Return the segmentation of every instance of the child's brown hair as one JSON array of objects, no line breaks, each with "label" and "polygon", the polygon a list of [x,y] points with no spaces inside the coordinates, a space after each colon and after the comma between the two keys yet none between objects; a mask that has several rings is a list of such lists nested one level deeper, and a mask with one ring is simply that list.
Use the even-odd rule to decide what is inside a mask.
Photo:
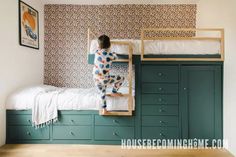
[{"label": "child's brown hair", "polygon": [[103,49],[107,49],[110,48],[111,44],[110,42],[110,38],[109,37],[105,35],[101,35],[98,39],[98,42],[99,48]]}]

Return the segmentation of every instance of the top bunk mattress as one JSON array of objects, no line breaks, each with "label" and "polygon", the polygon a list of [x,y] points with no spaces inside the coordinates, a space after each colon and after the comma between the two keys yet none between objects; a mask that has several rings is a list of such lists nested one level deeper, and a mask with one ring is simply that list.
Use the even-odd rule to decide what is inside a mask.
[{"label": "top bunk mattress", "polygon": [[[208,40],[144,40],[144,55],[219,55],[221,50],[221,45],[220,41]],[[132,43],[133,45],[133,54],[136,55],[140,55],[141,53],[141,40],[125,39],[116,39],[111,41],[127,41]],[[111,50],[112,52],[116,52],[119,55],[128,55],[128,47],[124,45],[112,45]],[[90,54],[94,54],[98,48],[98,45],[97,40],[92,40],[90,46]]]}]

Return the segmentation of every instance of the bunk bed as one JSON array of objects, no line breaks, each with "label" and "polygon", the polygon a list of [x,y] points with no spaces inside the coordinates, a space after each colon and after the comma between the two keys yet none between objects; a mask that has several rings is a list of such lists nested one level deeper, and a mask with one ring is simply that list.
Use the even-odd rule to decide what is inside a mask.
[{"label": "bunk bed", "polygon": [[[141,30],[141,34],[140,39],[113,39],[111,50],[116,52],[119,57],[115,64],[128,64],[128,75],[129,87],[125,90],[127,93],[124,98],[127,104],[123,104],[123,107],[109,113],[108,116],[102,116],[98,114],[98,108],[92,108],[96,110],[86,110],[85,105],[82,111],[75,107],[73,111],[62,106],[58,112],[59,117],[59,121],[51,125],[36,130],[31,126],[31,122],[32,115],[30,110],[31,106],[25,107],[23,111],[16,110],[19,104],[9,105],[7,112],[7,143],[71,143],[94,144],[120,144],[122,139],[176,139],[201,138],[222,139],[222,87],[224,52],[224,29],[166,29],[146,28]],[[88,63],[93,64],[94,51],[97,47],[96,39],[97,35],[88,28]],[[132,87],[132,64],[135,64],[135,96],[134,98]]]},{"label": "bunk bed", "polygon": [[[165,29],[149,28],[145,28],[141,30],[141,35],[140,39],[113,39],[112,42],[130,42],[133,47],[133,55],[141,56],[141,61],[224,61],[224,29],[196,29],[192,28],[184,29]],[[88,62],[93,65],[93,57],[94,53],[97,48],[97,43],[95,34],[88,29]],[[113,45],[110,50],[117,53],[122,58],[127,55],[127,48],[122,45]]]}]

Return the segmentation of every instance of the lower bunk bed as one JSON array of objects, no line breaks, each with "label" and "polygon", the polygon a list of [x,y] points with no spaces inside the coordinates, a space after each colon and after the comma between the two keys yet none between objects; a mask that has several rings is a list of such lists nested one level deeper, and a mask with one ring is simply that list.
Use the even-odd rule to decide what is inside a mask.
[{"label": "lower bunk bed", "polygon": [[[47,86],[42,86],[32,87],[17,91],[9,97],[6,103],[7,115],[7,138],[6,143],[70,143],[93,144],[120,144],[122,139],[131,139],[135,138],[135,112],[133,109],[133,116],[127,117],[111,116],[107,117],[99,115],[99,94],[95,88],[83,89],[79,89],[73,88],[69,89],[63,88],[58,88],[51,86]],[[36,127],[32,125],[34,120],[32,112],[35,103],[39,100],[45,99],[45,97],[56,91],[60,91],[56,97],[57,103],[57,121],[53,123],[36,128]],[[126,110],[127,106],[128,98],[124,97],[112,98],[107,98],[108,110]],[[127,88],[124,87],[120,89],[122,93],[127,93]],[[48,101],[44,100],[44,103]]]}]

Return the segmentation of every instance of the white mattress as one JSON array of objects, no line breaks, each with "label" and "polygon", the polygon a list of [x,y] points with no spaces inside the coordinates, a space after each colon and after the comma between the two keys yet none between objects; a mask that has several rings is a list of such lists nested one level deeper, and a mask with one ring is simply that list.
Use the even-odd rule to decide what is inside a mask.
[{"label": "white mattress", "polygon": [[[80,88],[58,88],[53,86],[41,85],[43,86],[39,86],[31,87],[19,90],[9,96],[6,102],[6,109],[13,110],[27,110],[32,109],[35,99],[40,92],[44,92],[45,93],[55,91],[57,90],[62,92],[58,95],[58,110],[99,110],[100,108],[100,96],[98,90],[95,88],[90,88],[86,89]],[[128,97],[107,97],[107,109],[110,110],[127,110],[128,108]],[[120,91],[118,92],[124,93],[128,93],[128,88],[126,87],[121,87]],[[111,88],[107,88],[107,93],[111,93]],[[135,104],[134,101],[134,96],[133,99],[133,104]],[[134,94],[134,89],[133,91],[133,96]]]},{"label": "white mattress", "polygon": [[[161,55],[205,55],[220,54],[220,42],[218,41],[206,40],[145,40],[144,43],[144,54]],[[123,39],[120,40],[117,39],[112,41],[127,41],[132,42],[134,47],[134,51],[133,54],[137,55],[141,54],[141,40]],[[128,50],[127,46],[121,45],[114,45],[111,47],[111,51],[115,52],[122,55],[128,54]],[[91,43],[90,48],[90,52],[91,54],[95,53],[98,47],[98,45],[97,40],[92,40]]]}]

